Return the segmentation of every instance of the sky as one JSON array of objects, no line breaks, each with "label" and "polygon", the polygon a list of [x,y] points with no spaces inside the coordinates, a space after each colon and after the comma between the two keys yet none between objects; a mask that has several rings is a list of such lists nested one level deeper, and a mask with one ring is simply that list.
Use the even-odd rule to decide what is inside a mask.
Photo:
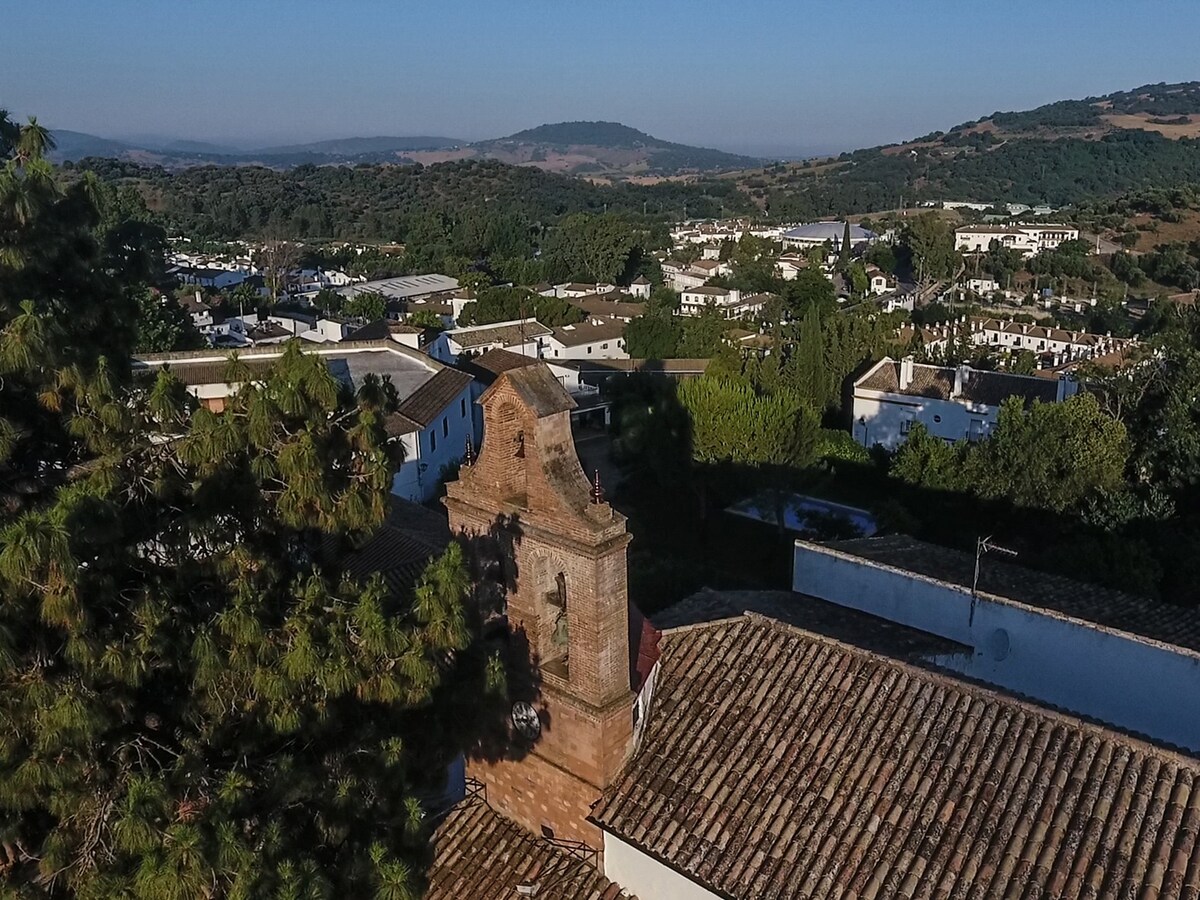
[{"label": "sky", "polygon": [[438,135],[468,140],[496,137],[547,122],[599,119],[622,122],[663,139],[770,157],[829,152],[899,141],[1000,111],[1025,109],[1056,100],[1097,95],[1153,82],[1200,79],[1200,59],[1190,36],[1200,32],[1200,0],[1036,0],[964,3],[959,0],[722,0],[472,0],[42,0],[28,4],[9,0],[0,19],[0,108],[47,125],[115,138],[176,138],[228,143],[247,148],[341,137]]}]

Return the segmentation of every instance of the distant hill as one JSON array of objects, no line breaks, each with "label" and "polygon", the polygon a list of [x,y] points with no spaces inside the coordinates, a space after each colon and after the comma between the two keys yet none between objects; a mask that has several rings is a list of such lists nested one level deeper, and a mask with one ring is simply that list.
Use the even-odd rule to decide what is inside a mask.
[{"label": "distant hill", "polygon": [[866,213],[946,199],[994,202],[1048,203],[1056,207],[1128,192],[1200,181],[1200,82],[1147,85],[1106,95],[1053,102],[1028,111],[999,112],[899,144],[861,150],[827,159],[771,166],[739,174],[738,183],[763,208],[784,218],[802,219],[846,213]]},{"label": "distant hill", "polygon": [[389,153],[400,151],[411,151],[434,150],[452,148],[467,143],[458,139],[443,137],[416,136],[412,137],[360,137],[328,140],[301,144],[272,147],[252,151],[247,155],[266,156],[313,154],[335,156],[356,156],[364,154]]},{"label": "distant hill", "polygon": [[735,170],[755,165],[760,161],[750,157],[665,141],[620,123],[600,121],[577,121],[542,125],[521,131],[503,138],[475,143],[471,147],[477,154],[511,163],[535,165],[545,169],[576,174],[608,176],[635,175],[664,175]]},{"label": "distant hill", "polygon": [[435,163],[473,159],[493,159],[512,164],[533,166],[548,171],[612,180],[635,176],[653,177],[735,170],[759,164],[754,158],[664,141],[625,125],[609,122],[569,122],[539,126],[502,138],[471,143],[449,137],[427,136],[393,137],[356,137],[238,151],[199,141],[150,141],[143,143],[116,141],[78,132],[56,131],[61,143],[53,158],[57,161],[75,161],[88,157],[103,157],[175,169],[208,164],[237,166],[256,165],[285,169],[301,165],[346,165],[380,163]]},{"label": "distant hill", "polygon": [[51,133],[57,145],[50,158],[55,161],[75,160],[88,157],[126,158],[126,154],[135,149],[133,146],[124,142],[100,137],[90,134],[67,130],[56,129]]}]

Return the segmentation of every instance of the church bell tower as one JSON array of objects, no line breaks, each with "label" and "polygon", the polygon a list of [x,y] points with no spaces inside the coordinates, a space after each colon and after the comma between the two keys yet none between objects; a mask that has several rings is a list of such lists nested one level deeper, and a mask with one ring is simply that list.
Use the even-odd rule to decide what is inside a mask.
[{"label": "church bell tower", "polygon": [[446,502],[452,532],[467,538],[494,534],[499,526],[512,538],[506,542],[506,609],[509,632],[523,637],[541,683],[529,746],[519,756],[494,762],[468,763],[471,774],[486,783],[489,802],[528,830],[580,841],[600,850],[601,833],[586,820],[592,804],[617,776],[632,747],[634,694],[632,689],[626,563],[627,523],[587,481],[576,456],[569,415],[575,403],[543,363],[503,372],[479,400],[484,409],[485,437],[478,459],[463,465],[458,480],[448,484]]}]

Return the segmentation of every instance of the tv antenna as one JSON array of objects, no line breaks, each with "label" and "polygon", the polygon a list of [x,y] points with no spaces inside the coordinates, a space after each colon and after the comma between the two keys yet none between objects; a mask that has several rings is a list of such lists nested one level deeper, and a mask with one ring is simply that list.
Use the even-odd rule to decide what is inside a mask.
[{"label": "tv antenna", "polygon": [[996,552],[1011,557],[1018,557],[1018,552],[991,542],[991,536],[977,538],[974,568],[971,591],[971,600],[968,626],[972,625],[978,597],[978,583],[983,555],[989,552]]}]

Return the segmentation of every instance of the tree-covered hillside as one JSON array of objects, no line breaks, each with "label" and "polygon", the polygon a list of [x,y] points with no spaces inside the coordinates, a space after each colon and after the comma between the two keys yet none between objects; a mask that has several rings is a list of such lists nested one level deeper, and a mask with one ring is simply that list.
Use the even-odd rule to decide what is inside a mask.
[{"label": "tree-covered hillside", "polygon": [[729,181],[669,182],[647,186],[628,185],[600,186],[578,179],[490,161],[472,161],[425,166],[299,167],[286,172],[257,167],[200,167],[173,172],[158,168],[148,169],[108,160],[91,160],[65,168],[68,177],[90,169],[106,180],[136,187],[170,230],[197,238],[228,239],[251,237],[322,238],[405,241],[417,222],[435,214],[455,219],[485,211],[518,218],[538,230],[569,214],[580,212],[621,212],[658,218],[707,217],[751,211],[753,203]]}]

